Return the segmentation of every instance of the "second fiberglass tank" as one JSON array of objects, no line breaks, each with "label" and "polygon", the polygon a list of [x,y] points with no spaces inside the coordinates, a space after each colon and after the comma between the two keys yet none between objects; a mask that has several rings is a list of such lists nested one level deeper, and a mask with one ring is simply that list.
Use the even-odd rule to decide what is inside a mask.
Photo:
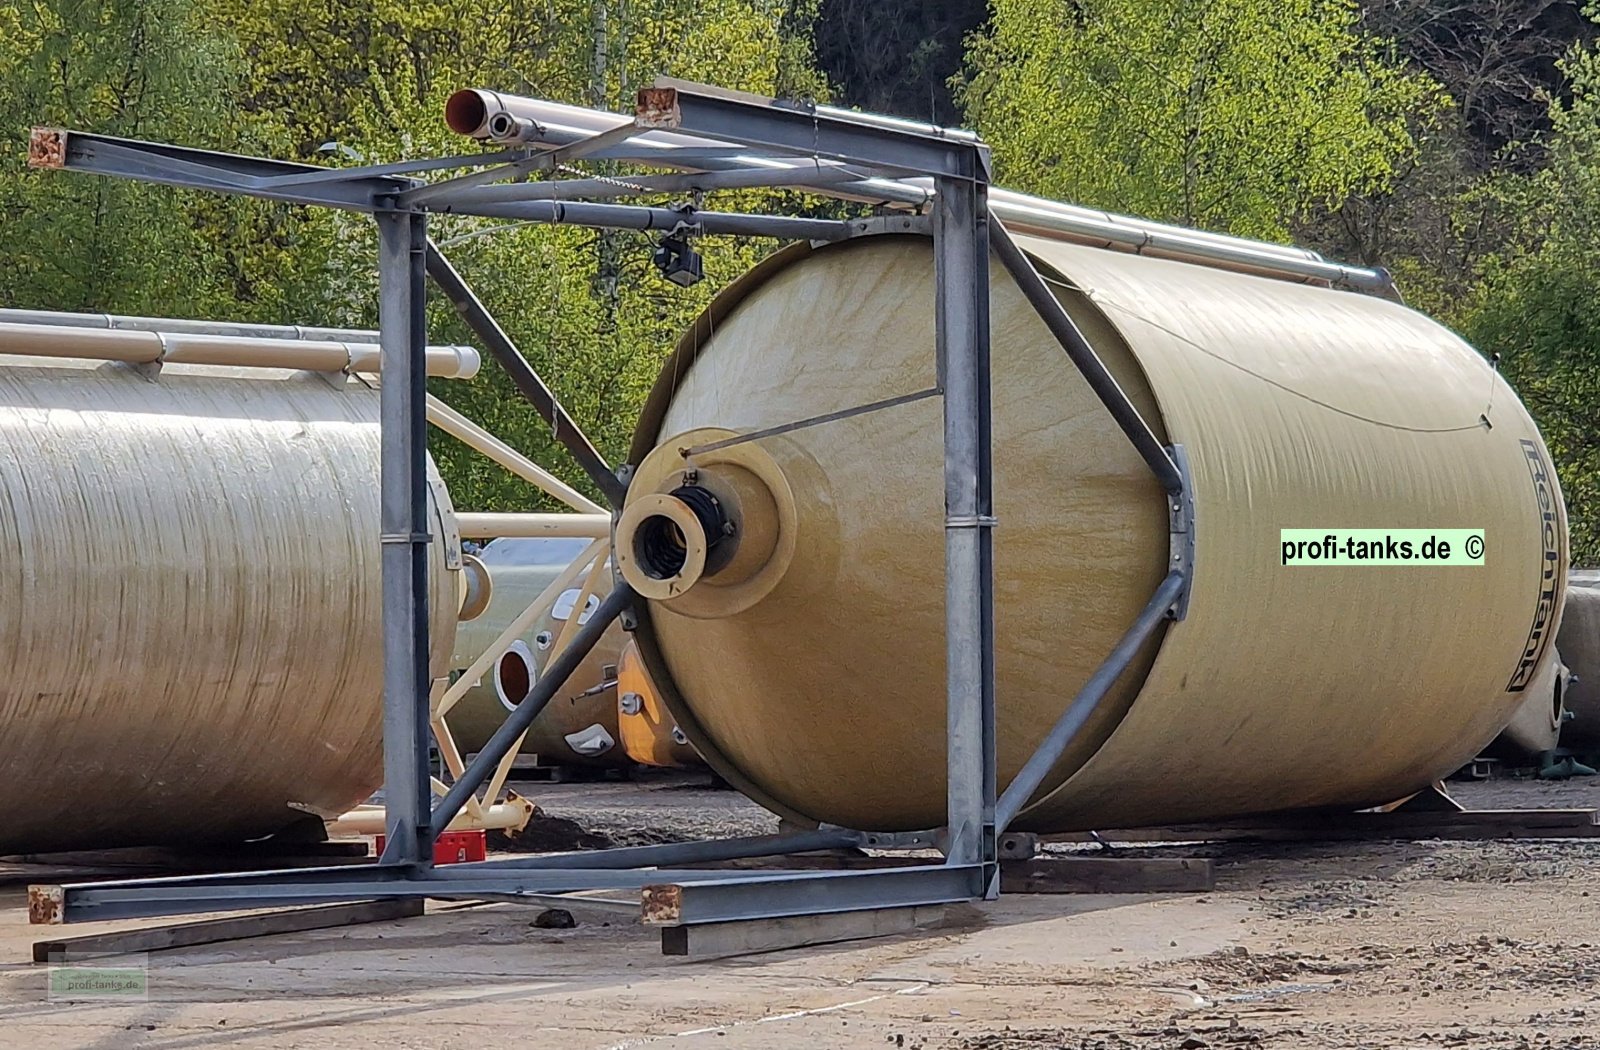
[{"label": "second fiberglass tank", "polygon": [[[1052,770],[1016,824],[1034,830],[1126,826],[1308,807],[1374,805],[1410,794],[1467,761],[1506,724],[1536,672],[1550,660],[1567,563],[1565,514],[1542,440],[1516,396],[1484,359],[1443,327],[1389,300],[1032,238],[1018,239],[1163,444],[1182,443],[1191,464],[1196,526],[1189,613],[1154,636]],[[616,543],[623,574],[647,597],[637,638],[678,722],[716,771],[779,814],[867,829],[918,829],[942,824],[946,791],[941,406],[935,398],[702,452],[720,439],[917,391],[934,385],[934,263],[925,239],[880,237],[779,253],[724,292],[668,361],[635,435],[635,473]],[[1168,511],[1157,483],[1006,273],[991,272],[999,776],[1003,789],[1164,578],[1169,556]],[[1480,567],[1283,566],[1280,529],[1485,529],[1488,554]],[[728,520],[708,537],[707,510]]]}]

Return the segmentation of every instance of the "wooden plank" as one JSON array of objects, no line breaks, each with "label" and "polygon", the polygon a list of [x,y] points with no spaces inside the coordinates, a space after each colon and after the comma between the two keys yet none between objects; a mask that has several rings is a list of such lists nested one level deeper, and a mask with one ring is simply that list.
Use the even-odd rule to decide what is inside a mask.
[{"label": "wooden plank", "polygon": [[[1290,817],[1100,831],[1097,836],[1104,841],[1128,843],[1238,840],[1289,841],[1415,840],[1420,839],[1470,840],[1536,838],[1583,838],[1600,836],[1600,811],[1589,809],[1536,809],[1530,810],[1422,811],[1363,812],[1336,814],[1307,814]],[[1043,835],[1048,842],[1086,842],[1095,840],[1089,832]]]},{"label": "wooden plank", "polygon": [[424,914],[423,899],[394,899],[283,910],[177,924],[121,930],[34,942],[33,961],[37,963],[69,961],[76,958],[165,950],[247,938],[409,918]]},{"label": "wooden plank", "polygon": [[[1214,888],[1214,866],[1210,860],[1198,858],[1154,858],[1107,855],[1075,856],[1055,854],[1032,858],[1000,861],[1001,893],[1123,893],[1206,892]],[[754,858],[685,866],[745,870],[782,869],[815,870],[860,870],[930,863],[926,857],[843,855],[814,855]]]},{"label": "wooden plank", "polygon": [[663,927],[661,933],[662,955],[704,958],[762,952],[902,934],[943,924],[946,917],[946,905],[892,908],[758,920],[697,924]]},{"label": "wooden plank", "polygon": [[1042,856],[1026,860],[1004,860],[1000,862],[1002,894],[1016,894],[1209,892],[1216,885],[1212,860],[1200,858],[1153,858],[1102,856]]}]

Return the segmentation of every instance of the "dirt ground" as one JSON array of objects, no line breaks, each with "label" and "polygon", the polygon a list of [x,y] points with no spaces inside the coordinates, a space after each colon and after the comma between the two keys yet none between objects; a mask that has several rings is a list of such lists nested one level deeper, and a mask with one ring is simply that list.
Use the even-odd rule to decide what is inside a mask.
[{"label": "dirt ground", "polygon": [[[709,961],[663,958],[655,933],[617,912],[574,906],[575,929],[534,926],[537,907],[438,905],[424,918],[157,953],[148,956],[148,1002],[52,1002],[45,969],[24,961],[41,930],[24,925],[22,884],[0,885],[0,1047],[9,1048],[406,1048],[557,1047],[561,1050],[883,1048],[929,1050],[1296,1048],[1600,1048],[1600,841],[1156,846],[1165,855],[1211,855],[1218,863],[1218,888],[1205,895],[1015,897],[957,911],[949,927],[883,940]],[[658,782],[644,785],[526,785],[546,809],[618,841],[765,830],[768,817],[733,794]],[[1502,781],[1452,786],[1470,806],[1600,806],[1600,777],[1560,784]]]}]

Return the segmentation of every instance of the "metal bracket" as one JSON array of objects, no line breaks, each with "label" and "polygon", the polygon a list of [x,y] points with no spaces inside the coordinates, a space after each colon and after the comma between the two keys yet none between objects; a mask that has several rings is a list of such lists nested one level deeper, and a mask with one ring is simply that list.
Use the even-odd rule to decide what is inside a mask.
[{"label": "metal bracket", "polygon": [[1036,834],[1023,832],[1007,832],[997,838],[997,859],[1009,860],[1018,859],[1031,859],[1039,854],[1039,840]]},{"label": "metal bracket", "polygon": [[[931,829],[927,830],[906,832],[859,832],[859,847],[886,850],[916,850],[943,849],[944,829]],[[823,825],[824,830],[849,830],[827,825]]]},{"label": "metal bracket", "polygon": [[[905,234],[932,237],[932,221],[929,215],[887,214],[848,221],[846,239],[889,234]],[[812,241],[813,248],[829,242]]]},{"label": "metal bracket", "polygon": [[409,533],[385,533],[380,535],[380,543],[385,544],[396,544],[401,545],[417,543],[431,543],[433,538],[431,534],[426,532],[413,532]]},{"label": "metal bracket", "polygon": [[433,499],[434,521],[443,539],[443,550],[446,570],[459,571],[462,567],[462,542],[459,527],[454,513],[446,510],[450,505],[448,493],[440,476],[429,474],[427,484]]},{"label": "metal bracket", "polygon": [[1167,450],[1181,477],[1182,484],[1179,492],[1166,494],[1169,517],[1169,560],[1168,571],[1180,573],[1184,582],[1168,614],[1171,619],[1180,621],[1186,618],[1192,579],[1195,553],[1195,519],[1192,477],[1188,458],[1183,444],[1172,444]]}]

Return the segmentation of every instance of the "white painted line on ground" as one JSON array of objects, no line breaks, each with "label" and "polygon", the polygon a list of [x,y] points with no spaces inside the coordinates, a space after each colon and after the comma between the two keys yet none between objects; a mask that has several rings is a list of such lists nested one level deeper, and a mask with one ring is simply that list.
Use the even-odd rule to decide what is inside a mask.
[{"label": "white painted line on ground", "polygon": [[628,1050],[651,1043],[730,1030],[736,1028],[829,1013],[861,1006],[897,995],[912,994],[926,989],[930,986],[928,982],[920,982],[914,985],[887,993],[882,993],[864,998],[822,1007],[764,1016],[753,1020],[690,1029],[674,1033],[625,1040],[611,1046],[606,1050]]}]

